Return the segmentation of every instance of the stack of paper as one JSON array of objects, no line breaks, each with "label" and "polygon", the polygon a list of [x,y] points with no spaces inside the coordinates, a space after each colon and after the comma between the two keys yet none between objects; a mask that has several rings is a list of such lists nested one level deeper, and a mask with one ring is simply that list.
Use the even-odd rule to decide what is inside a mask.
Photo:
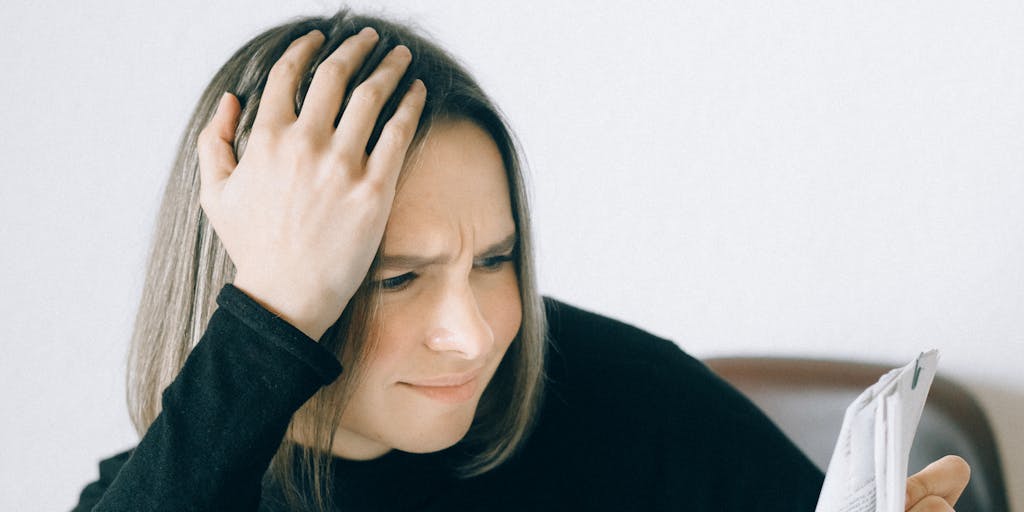
[{"label": "stack of paper", "polygon": [[816,512],[904,512],[907,473],[910,449],[938,362],[938,351],[932,350],[922,354],[905,367],[892,370],[861,394],[847,409],[838,439],[826,473],[825,481],[816,508]]}]

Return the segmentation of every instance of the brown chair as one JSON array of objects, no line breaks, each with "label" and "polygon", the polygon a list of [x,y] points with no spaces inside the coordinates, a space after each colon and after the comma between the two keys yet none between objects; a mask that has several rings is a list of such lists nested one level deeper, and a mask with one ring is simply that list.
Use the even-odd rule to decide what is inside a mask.
[{"label": "brown chair", "polygon": [[[716,357],[703,361],[714,371],[753,401],[822,469],[827,468],[842,422],[845,410],[859,394],[888,371],[903,364],[888,365],[840,361],[764,357]],[[930,390],[910,455],[909,470],[911,474],[944,455],[955,454],[964,458],[971,466],[972,474],[969,484],[956,506],[957,512],[1008,512],[1008,505],[1000,459],[993,433],[985,414],[977,402],[964,388],[952,381],[937,375]]]}]

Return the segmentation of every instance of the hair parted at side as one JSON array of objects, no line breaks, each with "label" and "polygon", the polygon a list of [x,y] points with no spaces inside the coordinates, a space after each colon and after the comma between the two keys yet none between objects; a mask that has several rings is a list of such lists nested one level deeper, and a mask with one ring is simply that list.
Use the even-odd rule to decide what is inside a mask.
[{"label": "hair parted at side", "polygon": [[[414,158],[433,124],[451,120],[470,120],[488,132],[500,149],[507,176],[513,215],[519,239],[515,262],[523,311],[521,326],[482,397],[469,432],[458,444],[465,456],[452,471],[463,479],[490,471],[511,457],[528,435],[535,422],[543,392],[546,325],[543,304],[537,286],[527,194],[519,146],[499,110],[455,58],[409,26],[375,16],[356,15],[343,8],[330,17],[303,17],[261,32],[235,52],[217,72],[204,91],[183,134],[164,193],[148,258],[146,274],[128,355],[127,397],[131,420],[141,436],[161,411],[161,393],[179,372],[189,354],[205,332],[222,286],[234,279],[235,267],[200,207],[197,137],[214,113],[223,91],[236,95],[242,106],[233,147],[239,160],[243,154],[270,69],[293,40],[317,28],[326,36],[300,83],[294,103],[298,115],[316,67],[346,39],[368,25],[380,34],[379,42],[348,85],[335,127],[356,85],[365,80],[392,47],[401,44],[410,48],[413,61],[375,123],[366,151],[371,151],[400,100],[416,77],[423,81],[427,90],[426,103],[408,154]],[[371,279],[379,265],[380,248],[364,281],[321,343],[341,359],[343,350],[355,357],[337,381],[321,389],[294,415],[288,434],[302,425],[303,440],[314,440],[315,451],[302,449],[286,435],[265,476],[280,486],[292,509],[326,510],[331,506],[330,447],[344,407],[361,376],[360,368],[378,341],[369,338],[382,291]]]}]

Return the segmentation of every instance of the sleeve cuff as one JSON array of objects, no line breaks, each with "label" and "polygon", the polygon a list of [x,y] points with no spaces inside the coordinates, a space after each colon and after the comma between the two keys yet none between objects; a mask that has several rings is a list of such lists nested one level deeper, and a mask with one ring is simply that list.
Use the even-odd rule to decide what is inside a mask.
[{"label": "sleeve cuff", "polygon": [[342,373],[343,367],[335,355],[320,344],[286,321],[272,313],[231,283],[226,283],[216,298],[217,303],[251,329],[268,340],[281,349],[289,353],[309,366],[319,377],[324,385],[330,384]]}]

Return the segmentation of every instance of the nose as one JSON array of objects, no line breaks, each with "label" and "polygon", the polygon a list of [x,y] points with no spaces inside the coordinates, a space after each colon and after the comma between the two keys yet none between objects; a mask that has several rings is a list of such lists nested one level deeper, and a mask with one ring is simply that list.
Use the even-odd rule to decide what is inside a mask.
[{"label": "nose", "polygon": [[449,287],[443,292],[436,311],[433,326],[428,332],[425,343],[431,350],[438,352],[450,352],[461,359],[474,360],[485,357],[492,349],[494,342],[493,331],[481,312],[476,297],[468,283],[455,287]]}]

